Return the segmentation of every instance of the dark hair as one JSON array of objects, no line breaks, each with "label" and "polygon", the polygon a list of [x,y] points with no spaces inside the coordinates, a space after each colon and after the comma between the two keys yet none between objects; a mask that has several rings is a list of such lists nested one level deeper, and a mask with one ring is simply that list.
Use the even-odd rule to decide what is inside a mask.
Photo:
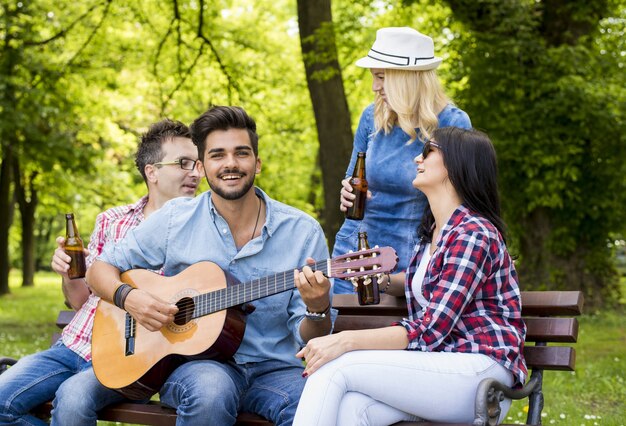
[{"label": "dark hair", "polygon": [[243,108],[235,106],[213,106],[196,119],[191,125],[192,141],[197,146],[198,152],[198,158],[203,159],[207,136],[211,133],[217,130],[242,129],[247,130],[255,157],[258,156],[258,136],[256,132],[256,122],[247,114]]},{"label": "dark hair", "polygon": [[141,140],[135,158],[135,163],[145,182],[146,181],[145,168],[146,164],[153,164],[163,160],[162,144],[171,140],[176,137],[191,138],[190,130],[188,126],[179,121],[171,120],[167,118],[151,125],[146,133],[141,136]]},{"label": "dark hair", "polygon": [[[451,183],[465,206],[470,210],[486,218],[497,228],[504,239],[506,225],[500,216],[501,211],[497,180],[497,162],[495,149],[489,137],[484,133],[474,129],[468,130],[455,127],[448,127],[435,130],[432,139],[441,147],[440,151]],[[434,218],[429,205],[426,206],[418,234],[423,238],[432,238]]]}]

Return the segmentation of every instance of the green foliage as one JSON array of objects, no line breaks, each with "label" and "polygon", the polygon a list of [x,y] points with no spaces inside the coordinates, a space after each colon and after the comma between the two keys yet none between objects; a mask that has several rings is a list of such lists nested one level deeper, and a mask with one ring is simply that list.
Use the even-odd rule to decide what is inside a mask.
[{"label": "green foliage", "polygon": [[[610,299],[616,283],[608,246],[610,232],[623,232],[626,212],[622,207],[626,202],[626,130],[625,113],[626,99],[624,63],[623,25],[626,7],[603,11],[607,14],[616,13],[615,17],[600,21],[596,11],[582,18],[578,8],[584,8],[583,2],[572,8],[575,18],[560,18],[576,33],[582,22],[588,24],[595,18],[594,25],[587,34],[570,35],[561,39],[553,35],[542,17],[548,7],[542,3],[538,9],[526,2],[503,2],[483,9],[483,14],[472,15],[472,7],[460,8],[465,2],[449,2],[460,7],[455,12],[470,30],[454,43],[463,58],[457,70],[459,76],[468,75],[467,84],[459,94],[460,103],[469,112],[475,126],[486,130],[493,139],[499,154],[502,193],[506,219],[520,251],[520,269],[527,278],[526,285],[583,288],[592,303]],[[508,36],[512,28],[517,32],[515,37]]]}]

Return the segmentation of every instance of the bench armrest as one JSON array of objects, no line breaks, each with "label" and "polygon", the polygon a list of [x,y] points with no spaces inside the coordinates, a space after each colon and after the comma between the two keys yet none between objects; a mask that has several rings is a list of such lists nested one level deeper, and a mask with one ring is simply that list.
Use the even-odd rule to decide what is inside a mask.
[{"label": "bench armrest", "polygon": [[478,386],[475,403],[475,418],[472,426],[495,426],[501,414],[500,403],[505,397],[514,400],[524,399],[540,387],[541,381],[540,377],[532,377],[521,389],[513,389],[492,378],[483,379]]},{"label": "bench armrest", "polygon": [[14,365],[17,361],[17,360],[12,358],[6,357],[1,357],[0,360],[0,374],[1,374],[9,368],[7,367]]}]

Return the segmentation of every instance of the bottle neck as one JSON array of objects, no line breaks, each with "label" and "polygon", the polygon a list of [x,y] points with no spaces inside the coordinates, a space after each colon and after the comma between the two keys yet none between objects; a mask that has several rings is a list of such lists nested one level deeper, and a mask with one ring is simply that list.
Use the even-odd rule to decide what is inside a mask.
[{"label": "bottle neck", "polygon": [[66,219],[66,236],[69,238],[75,238],[79,236],[76,226],[75,222],[73,217],[71,217]]},{"label": "bottle neck", "polygon": [[356,178],[365,179],[366,179],[365,162],[365,158],[363,157],[358,157],[355,166],[352,177]]}]

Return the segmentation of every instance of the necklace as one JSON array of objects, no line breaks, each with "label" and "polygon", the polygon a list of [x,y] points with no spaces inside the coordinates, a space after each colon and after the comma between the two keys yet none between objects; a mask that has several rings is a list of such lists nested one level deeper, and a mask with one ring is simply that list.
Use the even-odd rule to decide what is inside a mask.
[{"label": "necklace", "polygon": [[259,200],[259,205],[257,215],[255,224],[253,232],[250,238],[250,242],[253,239],[256,232],[259,221],[261,210],[262,200],[261,202],[260,196],[259,198],[257,194],[258,202]]}]

